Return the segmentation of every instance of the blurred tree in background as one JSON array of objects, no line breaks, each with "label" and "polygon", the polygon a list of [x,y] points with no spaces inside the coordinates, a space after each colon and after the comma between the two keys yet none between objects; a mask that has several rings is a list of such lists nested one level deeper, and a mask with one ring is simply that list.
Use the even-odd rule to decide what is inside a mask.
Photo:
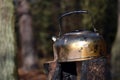
[{"label": "blurred tree in background", "polygon": [[36,62],[37,58],[35,53],[34,44],[33,32],[32,25],[32,19],[30,9],[29,2],[26,0],[18,0],[17,3],[18,3],[17,7],[16,11],[17,9],[18,22],[17,26],[19,27],[19,40],[20,38],[19,43],[19,48],[20,48],[19,52],[19,56],[21,56],[21,58],[18,58],[22,61],[20,62],[19,60],[19,63],[23,63],[18,66],[21,67],[25,70],[29,70],[28,71],[33,69],[36,68]]},{"label": "blurred tree in background", "polygon": [[16,60],[16,52],[15,39],[14,24],[14,7],[12,1],[13,0],[0,0],[0,80],[17,80],[17,72],[16,67],[17,69]]},{"label": "blurred tree in background", "polygon": [[120,0],[118,0],[118,25],[116,38],[114,44],[112,48],[112,69],[113,67],[112,72],[113,80],[120,80]]}]

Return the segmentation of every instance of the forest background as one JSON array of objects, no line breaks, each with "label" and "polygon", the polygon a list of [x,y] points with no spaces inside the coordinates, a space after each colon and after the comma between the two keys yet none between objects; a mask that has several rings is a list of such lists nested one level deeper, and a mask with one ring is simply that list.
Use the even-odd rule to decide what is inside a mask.
[{"label": "forest background", "polygon": [[[52,47],[53,43],[52,38],[54,36],[58,36],[59,32],[59,26],[58,17],[63,13],[76,10],[85,10],[90,11],[93,17],[94,23],[95,26],[99,33],[103,35],[104,38],[107,45],[108,62],[109,62],[111,69],[112,76],[115,80],[119,80],[120,78],[120,62],[119,64],[120,58],[120,48],[119,50],[120,44],[119,46],[120,40],[120,26],[119,22],[120,8],[120,0],[13,0],[14,7],[15,11],[14,10],[15,24],[15,28],[14,26],[15,34],[16,51],[17,59],[17,66],[19,78],[26,80],[32,79],[35,75],[40,76],[43,78],[47,76],[43,75],[45,74],[44,66],[43,65],[46,61],[50,61],[53,60],[53,52]],[[62,29],[64,33],[72,31],[78,29],[86,29],[90,30],[91,28],[91,16],[89,15],[80,15],[76,14],[78,15],[72,15],[68,17],[63,18],[63,22]]]}]

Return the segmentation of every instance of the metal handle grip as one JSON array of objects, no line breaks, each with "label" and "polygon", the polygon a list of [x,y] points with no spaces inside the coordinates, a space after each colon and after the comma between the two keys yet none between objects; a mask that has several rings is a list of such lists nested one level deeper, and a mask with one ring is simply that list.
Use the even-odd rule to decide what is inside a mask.
[{"label": "metal handle grip", "polygon": [[84,10],[80,10],[78,11],[74,11],[65,13],[60,16],[58,20],[59,20],[59,28],[60,32],[59,33],[59,37],[62,33],[62,18],[69,15],[74,14],[90,14],[90,15],[92,19],[92,26],[94,31],[96,32],[96,30],[94,26],[94,23],[92,15],[89,13],[87,12],[89,11]]}]

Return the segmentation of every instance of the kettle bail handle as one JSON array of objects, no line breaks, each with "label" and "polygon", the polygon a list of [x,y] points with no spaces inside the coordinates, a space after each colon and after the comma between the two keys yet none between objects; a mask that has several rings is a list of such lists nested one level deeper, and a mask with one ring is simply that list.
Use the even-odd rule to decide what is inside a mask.
[{"label": "kettle bail handle", "polygon": [[86,10],[79,10],[77,11],[73,11],[64,13],[58,18],[59,22],[59,28],[60,32],[59,30],[59,36],[61,36],[62,32],[62,18],[66,16],[68,16],[72,14],[90,14],[91,17],[92,19],[91,18],[92,22],[92,27],[95,33],[97,31],[95,27],[94,26],[93,16],[89,13],[91,12],[89,12]]}]

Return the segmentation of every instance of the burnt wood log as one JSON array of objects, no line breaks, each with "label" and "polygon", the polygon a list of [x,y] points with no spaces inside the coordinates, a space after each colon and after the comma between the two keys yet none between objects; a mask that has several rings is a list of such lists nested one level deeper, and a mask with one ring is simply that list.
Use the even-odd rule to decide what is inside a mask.
[{"label": "burnt wood log", "polygon": [[102,58],[104,57],[90,60],[81,61],[77,62],[71,62],[57,63],[53,62],[45,63],[44,65],[48,76],[48,80],[111,80],[110,74],[110,70],[108,64],[107,66],[107,62],[106,58]]},{"label": "burnt wood log", "polygon": [[102,57],[103,58],[99,58],[91,60],[83,61],[81,71],[82,75],[81,73],[81,80],[111,80],[110,69],[107,62],[107,59]]},{"label": "burnt wood log", "polygon": [[55,61],[48,61],[50,62],[46,62],[44,65],[45,70],[47,77],[48,75],[47,80],[61,80],[61,75],[60,77],[61,73],[61,65]]}]

